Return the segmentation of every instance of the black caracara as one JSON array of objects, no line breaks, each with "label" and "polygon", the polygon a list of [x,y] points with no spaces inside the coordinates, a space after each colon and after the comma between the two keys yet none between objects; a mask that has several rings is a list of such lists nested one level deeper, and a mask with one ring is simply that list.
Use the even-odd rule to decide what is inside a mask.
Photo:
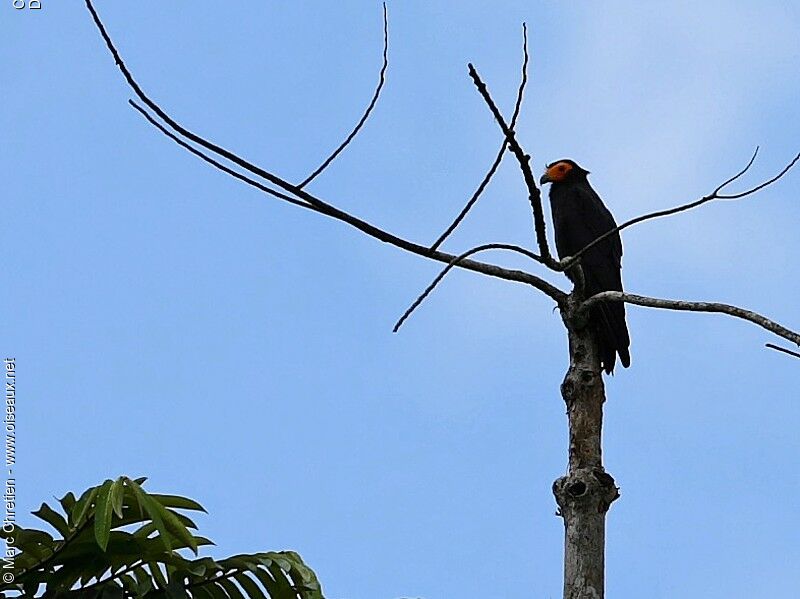
[{"label": "black caracara", "polygon": [[[540,183],[552,183],[549,194],[558,256],[562,259],[575,254],[603,234],[617,227],[613,216],[587,180],[588,172],[572,160],[564,159],[548,165]],[[630,341],[625,319],[624,302],[604,302],[591,309],[590,324],[594,329],[598,343],[601,365],[606,373],[612,373],[618,355],[623,366],[627,368],[630,364],[629,345]],[[622,245],[619,234],[615,233],[592,247],[580,258],[585,281],[585,291],[587,298],[602,291],[613,290],[622,291],[621,270]]]}]

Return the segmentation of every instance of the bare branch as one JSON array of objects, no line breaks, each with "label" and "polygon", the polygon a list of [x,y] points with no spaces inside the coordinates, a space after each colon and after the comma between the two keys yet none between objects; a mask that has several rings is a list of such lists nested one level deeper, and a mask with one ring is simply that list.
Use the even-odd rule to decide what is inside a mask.
[{"label": "bare branch", "polygon": [[385,82],[385,76],[388,66],[388,18],[386,1],[383,4],[384,41],[383,54],[383,62],[379,77],[379,81],[372,98],[366,110],[355,127],[347,137],[335,151],[313,172],[303,181],[297,186],[300,190],[304,187],[326,169],[355,137],[367,120],[376,105]]},{"label": "bare branch", "polygon": [[[431,246],[432,249],[437,249],[461,223],[468,213],[476,203],[481,195],[488,185],[501,163],[508,145],[508,141],[504,138],[494,162],[476,190],[460,213],[444,232]],[[527,83],[527,70],[529,59],[527,44],[527,26],[523,22],[523,54],[522,77],[518,91],[515,106],[510,125],[510,129],[513,130],[520,112],[525,88]]]},{"label": "bare branch", "polygon": [[631,304],[647,307],[681,311],[709,312],[725,314],[749,321],[775,334],[800,346],[800,334],[785,327],[755,312],[727,304],[719,303],[686,301],[655,298],[615,291],[605,291],[592,296],[584,301],[580,309],[585,312],[594,304],[604,301],[621,301]]},{"label": "bare branch", "polygon": [[[182,147],[223,172],[264,192],[280,199],[346,223],[377,239],[418,255],[448,264],[454,261],[456,266],[497,278],[528,284],[542,291],[559,303],[566,296],[563,292],[542,279],[524,271],[508,269],[487,263],[464,259],[456,260],[457,256],[445,252],[437,251],[395,236],[353,216],[346,214],[327,204],[316,206],[288,196],[265,185],[224,165],[195,148],[165,128],[133,100],[129,100],[130,104],[148,120],[157,129]],[[539,256],[522,248],[518,248],[520,252],[536,260]]]},{"label": "bare branch", "polygon": [[615,228],[608,231],[591,242],[575,254],[564,258],[557,265],[557,270],[566,270],[576,262],[588,250],[609,237],[633,225],[649,220],[675,214],[695,208],[713,200],[730,200],[739,199],[752,194],[775,182],[785,175],[800,159],[800,153],[774,177],[744,192],[730,195],[721,194],[722,189],[738,179],[746,173],[755,161],[759,150],[757,146],[753,155],[745,167],[735,175],[720,184],[712,193],[692,202],[673,208],[646,214],[627,221]]},{"label": "bare branch", "polygon": [[[264,179],[293,196],[292,204],[301,206],[348,224],[374,238],[414,254],[448,264],[456,256],[444,252],[434,251],[427,247],[394,235],[337,208],[258,166],[186,129],[178,123],[144,93],[124,63],[98,16],[90,0],[85,0],[88,9],[117,65],[134,93],[159,117],[176,133],[194,143],[230,161],[253,174]],[[528,284],[542,291],[558,302],[563,293],[539,277],[519,270],[506,269],[496,265],[470,260],[462,260],[457,263],[459,267],[497,278]],[[285,201],[289,201],[286,195],[243,176],[235,176],[239,179]],[[224,166],[203,154],[203,159],[217,168]],[[194,154],[199,156],[203,153],[195,149]],[[230,170],[225,167],[222,171],[231,174]],[[170,136],[174,141],[178,141],[175,136]],[[166,133],[163,127],[158,129]],[[186,141],[181,146],[186,147]]]},{"label": "bare branch", "polygon": [[128,99],[129,104],[162,133],[171,139],[176,143],[197,157],[225,173],[258,189],[261,191],[297,206],[312,209],[314,208],[306,202],[297,199],[268,187],[257,181],[230,168],[200,151],[167,129],[154,118],[142,107],[133,100]]},{"label": "bare branch", "polygon": [[750,168],[754,164],[761,146],[756,146],[756,147],[752,156],[744,168],[734,175],[720,184],[714,191],[711,195],[717,194],[725,187],[731,183],[735,181],[744,175]]},{"label": "bare branch", "polygon": [[547,242],[545,224],[541,201],[541,195],[530,166],[530,156],[526,154],[516,139],[514,131],[509,127],[490,95],[486,86],[472,64],[468,65],[469,74],[479,92],[489,108],[505,136],[510,150],[518,160],[528,192],[533,214],[537,243],[544,264],[551,268],[555,269],[559,262],[551,258]]},{"label": "bare branch", "polygon": [[765,344],[765,346],[771,349],[773,349],[795,357],[800,359],[800,353],[769,343]]},{"label": "bare branch", "polygon": [[112,41],[92,4],[91,0],[85,0],[86,5],[91,14],[95,24],[104,40],[118,67],[129,86],[139,99],[175,131],[195,143],[225,158],[240,167],[266,180],[313,205],[321,206],[320,201],[299,189],[294,185],[246,160],[218,145],[207,140],[187,129],[174,120],[161,108],[145,94],[128,69]]},{"label": "bare branch", "polygon": [[[402,325],[430,294],[449,272],[463,260],[473,254],[484,251],[491,250],[504,250],[516,252],[542,264],[542,258],[536,254],[522,247],[510,244],[498,243],[479,245],[453,258],[450,262],[434,279],[403,314],[393,327],[393,332],[397,332]],[[567,298],[565,294],[553,286],[548,294],[555,299],[560,304]]]},{"label": "bare branch", "polygon": [[724,195],[718,195],[717,198],[725,200],[738,199],[753,194],[777,181],[785,175],[800,159],[800,153],[798,153],[779,173],[770,179],[748,190],[736,194]]},{"label": "bare branch", "polygon": [[431,246],[431,249],[437,249],[452,233],[460,224],[475,204],[488,185],[501,163],[505,151],[506,143],[505,139],[494,161],[489,170],[465,206],[454,220],[441,235]]}]

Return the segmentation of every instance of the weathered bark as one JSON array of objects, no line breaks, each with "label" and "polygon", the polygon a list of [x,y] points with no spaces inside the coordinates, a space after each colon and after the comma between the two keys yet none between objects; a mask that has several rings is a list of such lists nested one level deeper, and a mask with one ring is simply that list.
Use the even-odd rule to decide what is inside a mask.
[{"label": "weathered bark", "polygon": [[592,332],[577,309],[580,304],[578,295],[572,294],[562,309],[562,316],[568,332],[570,365],[561,387],[562,396],[566,404],[569,424],[569,474],[554,481],[553,490],[565,528],[564,599],[603,599],[604,592],[605,517],[610,505],[620,494],[614,480],[603,468],[601,442],[604,390],[597,345]]}]

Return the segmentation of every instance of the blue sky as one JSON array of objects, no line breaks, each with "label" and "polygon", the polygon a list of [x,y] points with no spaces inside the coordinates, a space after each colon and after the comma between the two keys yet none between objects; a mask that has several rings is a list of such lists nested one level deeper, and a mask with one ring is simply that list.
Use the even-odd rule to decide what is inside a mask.
[{"label": "blue sky", "polygon": [[[196,497],[210,510],[200,526],[217,544],[215,555],[291,547],[307,558],[332,599],[560,596],[562,535],[549,485],[566,468],[566,418],[558,390],[567,362],[565,335],[551,301],[527,287],[454,272],[396,336],[390,332],[395,320],[439,268],[334,222],[271,200],[202,164],[151,129],[126,103],[129,94],[80,2],[46,1],[39,12],[0,7],[0,79],[4,83],[0,169],[3,181],[3,353],[18,358],[20,504],[29,511],[48,498],[122,474],[150,476],[152,489]],[[434,240],[470,195],[492,160],[501,138],[465,73],[473,61],[507,112],[518,82],[521,21],[529,22],[532,78],[518,130],[538,172],[546,162],[568,155],[592,171],[591,181],[619,220],[700,197],[745,164],[756,144],[763,146],[749,182],[772,175],[800,149],[797,107],[800,94],[800,6],[785,2],[564,3],[391,2],[390,74],[379,108],[355,143],[312,187],[323,199],[420,243]],[[762,348],[772,335],[724,316],[670,313],[630,307],[633,366],[608,379],[604,456],[623,493],[608,517],[607,582],[608,596],[733,598],[776,595],[799,584],[798,361]],[[374,2],[98,3],[98,8],[128,64],[151,95],[184,124],[293,181],[305,177],[354,125],[370,95],[380,66],[381,10]],[[729,302],[757,310],[797,330],[800,171],[752,198],[714,205],[624,232],[626,289],[656,296]],[[532,243],[529,209],[519,173],[507,160],[489,190],[445,248],[456,251],[484,242]],[[525,265],[514,257],[485,256],[507,265]]]}]

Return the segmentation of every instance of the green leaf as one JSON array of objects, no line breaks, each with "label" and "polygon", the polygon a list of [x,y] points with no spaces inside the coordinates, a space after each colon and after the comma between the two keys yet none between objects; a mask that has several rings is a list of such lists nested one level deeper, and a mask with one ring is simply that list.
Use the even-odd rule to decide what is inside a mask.
[{"label": "green leaf", "polygon": [[[87,599],[118,599],[126,595],[133,599],[300,599],[323,599],[317,578],[296,553],[288,551],[236,555],[217,561],[209,557],[190,559],[177,550],[190,548],[197,554],[198,547],[209,544],[210,540],[189,531],[197,528],[192,521],[177,510],[203,510],[199,503],[181,496],[147,494],[135,480],[122,477],[88,489],[77,499],[69,493],[59,500],[67,515],[66,519],[45,503],[36,514],[69,540],[67,545],[42,530],[16,528],[13,534],[19,553],[15,564],[25,574],[12,584],[0,584],[0,599],[7,593],[23,592],[24,597],[43,592],[44,596],[65,599],[68,595]],[[45,559],[47,563],[46,572],[41,566]]]},{"label": "green leaf", "polygon": [[287,598],[296,599],[296,593],[292,582],[288,575],[288,568],[285,569],[280,567],[276,561],[266,568],[269,570],[275,580],[279,585],[279,593],[278,598],[280,599]]},{"label": "green leaf", "polygon": [[254,573],[264,587],[268,592],[269,596],[273,599],[296,599],[296,594],[288,590],[284,579],[282,584],[274,579],[271,573],[262,568],[257,568]]},{"label": "green leaf", "polygon": [[123,508],[124,486],[124,479],[121,477],[113,482],[110,493],[111,504],[114,512],[118,518],[123,519]]},{"label": "green leaf", "polygon": [[207,513],[207,511],[197,502],[188,498],[173,495],[157,494],[154,493],[149,495],[163,506],[168,508],[194,510],[195,511],[201,511]]},{"label": "green leaf", "polygon": [[150,517],[167,549],[172,549],[170,534],[182,542],[197,555],[198,544],[194,537],[176,513],[166,508],[151,495],[144,492],[136,483],[129,485],[135,494],[140,504]]},{"label": "green leaf", "polygon": [[191,561],[178,554],[173,552],[174,553],[165,553],[161,559],[160,559],[163,563],[171,565],[175,571],[179,571],[185,574],[190,574],[196,577],[202,578],[206,573],[206,567],[198,561]]},{"label": "green leaf", "polygon": [[204,585],[211,593],[212,597],[215,599],[230,599],[230,598],[224,587],[223,587],[218,581],[212,584]]},{"label": "green leaf", "polygon": [[153,587],[152,578],[142,566],[140,566],[134,569],[133,573],[138,585],[138,593],[142,596],[148,593]]},{"label": "green leaf", "polygon": [[169,599],[188,599],[189,597],[184,585],[184,581],[180,578],[173,578],[168,584],[166,590],[166,594]]},{"label": "green leaf", "polygon": [[107,479],[99,489],[95,509],[94,533],[96,541],[102,550],[105,551],[108,544],[111,528],[112,505],[111,496],[111,489],[113,485],[113,481]]},{"label": "green leaf", "polygon": [[177,538],[188,546],[197,556],[198,550],[198,545],[197,541],[184,524],[180,520],[175,513],[163,507],[155,502],[153,502],[160,510],[162,519],[170,532]]},{"label": "green leaf", "polygon": [[16,528],[13,533],[7,534],[14,538],[16,547],[24,552],[35,554],[53,553],[54,549],[54,539],[46,532],[34,529],[30,529]]},{"label": "green leaf", "polygon": [[267,599],[260,586],[245,573],[241,573],[234,575],[235,580],[236,580],[250,599]]},{"label": "green leaf", "polygon": [[[191,589],[192,595],[195,599],[203,598],[208,599],[219,599],[220,596],[213,593],[209,587],[215,586],[210,584],[208,585],[196,586]],[[227,597],[223,592],[223,596],[227,599]]]},{"label": "green leaf", "polygon": [[137,537],[146,538],[150,536],[154,532],[157,530],[155,526],[152,521],[143,525],[132,534]]},{"label": "green leaf", "polygon": [[159,533],[159,537],[167,550],[172,550],[172,545],[168,529],[161,516],[161,512],[165,509],[148,496],[135,481],[129,481],[128,486],[132,491],[142,509],[147,512]]},{"label": "green leaf", "polygon": [[63,537],[67,537],[70,532],[70,528],[65,518],[56,512],[45,503],[42,503],[40,509],[31,513],[35,516],[43,520],[49,524],[60,533]]},{"label": "green leaf", "polygon": [[196,524],[189,518],[183,514],[170,510],[180,521],[185,527],[190,528],[197,530],[198,528]]},{"label": "green leaf", "polygon": [[149,562],[148,567],[153,579],[157,584],[153,586],[156,586],[161,589],[165,589],[167,586],[167,581],[162,571],[159,566],[156,562]]},{"label": "green leaf", "polygon": [[79,528],[87,517],[99,488],[100,487],[92,487],[84,492],[78,500],[69,515],[71,525],[76,528]]},{"label": "green leaf", "polygon": [[270,561],[275,562],[283,571],[288,573],[292,567],[292,563],[285,556],[280,553],[276,552],[268,552],[262,562],[266,566],[270,567]]},{"label": "green leaf", "polygon": [[83,563],[75,562],[63,566],[47,578],[47,592],[48,596],[51,594],[55,595],[57,591],[62,590],[66,591],[74,585],[83,573]]},{"label": "green leaf", "polygon": [[67,492],[59,501],[65,513],[65,514],[69,514],[73,508],[76,502],[76,498],[72,492]]},{"label": "green leaf", "polygon": [[136,579],[130,574],[119,575],[119,579],[122,584],[124,591],[131,595],[138,597],[142,595],[139,590],[139,585]]},{"label": "green leaf", "polygon": [[39,581],[35,580],[34,578],[23,583],[23,597],[34,596],[40,585]]},{"label": "green leaf", "polygon": [[[299,554],[293,551],[284,551],[279,553],[291,562],[291,569],[287,571],[296,587],[303,590],[320,592],[321,588],[318,579],[314,573],[303,561]],[[322,596],[310,594],[309,597],[314,596]]]},{"label": "green leaf", "polygon": [[123,599],[124,595],[123,588],[113,583],[109,583],[103,587],[102,595],[100,595],[100,599]]},{"label": "green leaf", "polygon": [[243,595],[239,589],[229,578],[220,579],[219,583],[225,590],[228,595],[231,599],[245,599],[244,595]]},{"label": "green leaf", "polygon": [[100,580],[103,575],[109,568],[106,560],[101,556],[96,556],[89,560],[81,560],[81,575],[79,581],[81,586],[85,586],[90,580],[95,579]]}]

